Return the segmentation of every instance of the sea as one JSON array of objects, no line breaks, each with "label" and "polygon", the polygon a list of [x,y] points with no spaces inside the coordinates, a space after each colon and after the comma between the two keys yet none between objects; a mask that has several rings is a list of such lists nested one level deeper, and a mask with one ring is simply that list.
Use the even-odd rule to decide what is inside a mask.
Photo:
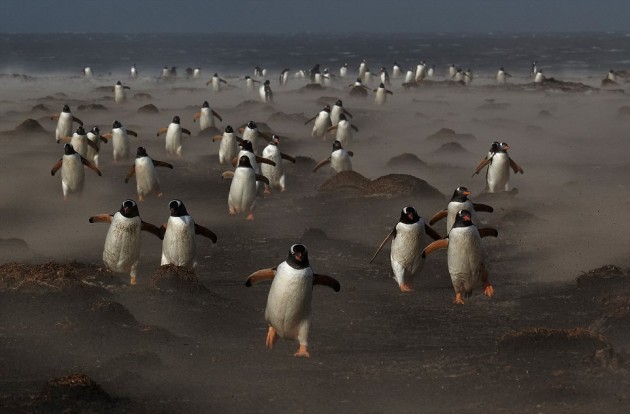
[{"label": "sea", "polygon": [[127,77],[131,64],[136,65],[141,75],[158,77],[163,67],[176,67],[179,74],[183,74],[186,68],[200,67],[205,77],[213,73],[237,75],[253,74],[253,67],[258,66],[276,74],[286,67],[293,71],[308,70],[318,63],[335,75],[344,63],[348,63],[351,74],[364,59],[373,73],[378,73],[383,65],[390,70],[396,61],[404,70],[413,68],[422,61],[435,66],[436,74],[445,73],[449,65],[453,64],[464,70],[471,69],[477,77],[494,77],[501,66],[515,77],[528,77],[534,60],[546,75],[565,80],[571,80],[592,77],[603,78],[609,70],[627,70],[630,66],[630,33],[555,33],[417,34],[353,34],[291,33],[279,35],[257,34],[101,34],[71,33],[49,34],[0,34],[0,73],[8,74],[17,73],[28,75],[82,75],[84,67],[89,66],[95,75]]}]

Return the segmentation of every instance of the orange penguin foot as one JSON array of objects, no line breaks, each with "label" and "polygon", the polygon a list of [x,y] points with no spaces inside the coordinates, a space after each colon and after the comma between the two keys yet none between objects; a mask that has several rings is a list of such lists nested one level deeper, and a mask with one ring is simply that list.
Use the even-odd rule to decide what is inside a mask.
[{"label": "orange penguin foot", "polygon": [[457,292],[456,295],[455,299],[453,301],[454,304],[460,305],[464,305],[465,303],[460,292]]},{"label": "orange penguin foot", "polygon": [[139,195],[138,198],[139,201],[142,202],[144,201],[144,197],[141,195]]},{"label": "orange penguin foot", "polygon": [[488,296],[489,297],[493,297],[494,295],[494,290],[492,285],[488,282],[487,281],[484,285],[484,295]]},{"label": "orange penguin foot", "polygon": [[246,220],[251,221],[255,220],[254,219],[254,216],[252,212],[251,212],[247,215]]},{"label": "orange penguin foot", "polygon": [[236,210],[232,209],[229,209],[229,215],[232,215],[233,216],[237,214]]},{"label": "orange penguin foot", "polygon": [[130,276],[130,285],[136,285],[137,283],[136,276]]},{"label": "orange penguin foot", "polygon": [[410,292],[414,290],[411,284],[403,283],[399,285],[401,292]]},{"label": "orange penguin foot", "polygon": [[298,351],[293,355],[299,357],[303,357],[307,358],[311,356],[310,355],[309,353],[306,345],[300,345]]},{"label": "orange penguin foot", "polygon": [[280,192],[281,191],[282,192],[286,192],[286,188],[285,187],[281,188]]},{"label": "orange penguin foot", "polygon": [[270,188],[267,186],[265,186],[264,191],[263,190],[264,194],[271,194]]},{"label": "orange penguin foot", "polygon": [[274,345],[278,338],[276,331],[273,327],[269,326],[267,335],[266,340],[266,347],[270,349],[272,349]]}]

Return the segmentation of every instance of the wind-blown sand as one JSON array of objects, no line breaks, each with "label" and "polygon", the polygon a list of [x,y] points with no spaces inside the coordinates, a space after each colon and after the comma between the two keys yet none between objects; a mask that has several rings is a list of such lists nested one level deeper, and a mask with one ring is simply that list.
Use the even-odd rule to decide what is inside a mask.
[{"label": "wind-blown sand", "polygon": [[[627,104],[627,94],[586,88],[573,92],[552,87],[481,85],[405,88],[395,84],[385,106],[375,107],[372,98],[350,98],[345,80],[326,90],[311,90],[293,78],[285,89],[273,82],[274,104],[259,103],[257,93],[248,94],[236,78],[226,78],[234,87],[214,95],[203,79],[165,83],[146,78],[128,82],[128,102],[117,106],[102,86],[114,85],[116,78],[8,77],[0,78],[3,94],[0,110],[1,152],[0,263],[20,262],[0,267],[0,406],[4,412],[54,412],[66,410],[102,412],[526,412],[559,413],[626,412],[630,402],[629,356],[630,222],[625,217],[630,200],[629,120],[618,115]],[[64,152],[54,139],[55,122],[48,119],[66,103],[88,130],[95,124],[107,133],[116,119],[140,135],[131,138],[133,152],[142,144],[152,158],[173,163],[174,170],[159,169],[163,198],[150,197],[138,205],[142,219],[159,226],[168,220],[168,200],[181,198],[194,219],[219,235],[217,245],[199,236],[197,280],[187,275],[178,283],[159,285],[161,240],[143,232],[139,285],[128,286],[128,275],[111,275],[100,261],[108,225],[88,223],[90,215],[116,212],[125,198],[137,199],[135,181],[123,182],[134,159],[113,164],[111,144],[101,144],[100,177],[87,169],[84,195],[63,201],[59,174],[51,178],[50,169]],[[464,306],[455,306],[444,252],[432,254],[415,281],[415,291],[403,295],[392,278],[388,247],[369,265],[370,256],[397,221],[403,206],[413,205],[426,220],[446,205],[454,189],[462,184],[473,191],[472,200],[494,206],[494,214],[480,213],[484,226],[498,229],[499,237],[483,239],[491,258],[495,298],[485,298],[477,290]],[[281,135],[281,151],[297,158],[297,164],[285,163],[287,190],[258,198],[254,222],[228,215],[227,199],[230,183],[220,175],[232,167],[218,165],[218,143],[202,135],[192,118],[205,99],[224,118],[216,127],[239,127],[251,119]],[[298,344],[281,340],[272,351],[265,350],[264,310],[269,284],[244,287],[245,277],[256,270],[283,262],[291,243],[305,243],[314,271],[335,277],[341,284],[341,292],[315,287],[309,360],[292,357]],[[310,137],[312,126],[303,123],[339,97],[354,116],[353,168],[360,175],[329,181],[333,173],[327,166],[312,174],[315,163],[330,154],[332,135],[325,141]],[[510,143],[510,154],[526,172],[510,178],[518,194],[482,194],[485,173],[470,177],[494,140]],[[163,137],[155,134],[177,114],[193,136],[184,138],[183,158],[168,158]],[[387,163],[402,154],[413,154],[422,162]],[[427,139],[443,128],[457,132],[440,138]],[[433,227],[444,236],[445,219]]]}]

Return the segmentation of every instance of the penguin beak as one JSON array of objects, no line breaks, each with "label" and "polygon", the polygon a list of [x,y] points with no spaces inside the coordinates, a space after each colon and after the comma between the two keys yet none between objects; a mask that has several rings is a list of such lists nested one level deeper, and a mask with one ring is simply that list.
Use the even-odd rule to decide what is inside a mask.
[{"label": "penguin beak", "polygon": [[414,214],[410,212],[410,213],[407,214],[407,217],[411,220],[415,219],[414,218]]},{"label": "penguin beak", "polygon": [[294,256],[296,260],[296,261],[301,262],[302,260],[302,253],[300,252],[296,252],[294,255]]},{"label": "penguin beak", "polygon": [[472,192],[470,191],[465,191],[462,193],[466,196],[468,196],[472,194]]},{"label": "penguin beak", "polygon": [[467,222],[471,221],[471,219],[470,215],[464,215],[463,218],[463,220]]}]

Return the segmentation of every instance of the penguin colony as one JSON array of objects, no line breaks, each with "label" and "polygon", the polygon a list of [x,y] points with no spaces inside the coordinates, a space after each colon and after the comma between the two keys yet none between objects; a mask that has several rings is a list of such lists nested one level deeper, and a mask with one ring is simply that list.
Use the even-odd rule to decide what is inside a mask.
[{"label": "penguin colony", "polygon": [[[466,187],[457,186],[448,205],[426,221],[414,206],[402,206],[399,220],[374,253],[371,263],[387,244],[391,243],[390,260],[393,277],[401,292],[413,291],[415,277],[421,273],[427,256],[440,249],[447,249],[447,266],[454,291],[454,304],[463,305],[474,289],[480,288],[485,296],[492,297],[495,291],[490,281],[490,263],[482,237],[498,237],[498,230],[480,227],[479,212],[493,212],[492,206],[474,203],[467,197],[472,194]],[[173,199],[168,202],[168,221],[160,227],[142,220],[136,200],[125,199],[114,213],[97,214],[89,218],[89,223],[109,223],[102,258],[109,271],[130,275],[130,284],[137,284],[142,230],[162,239],[161,265],[171,264],[192,269],[197,267],[196,236],[202,236],[217,244],[219,237],[209,229],[197,223],[188,212],[183,200]],[[294,157],[281,152],[282,136],[263,134],[251,119],[240,129],[225,125],[223,134],[210,134],[213,142],[219,141],[219,163],[228,168],[221,176],[231,182],[225,196],[229,215],[245,215],[247,220],[254,220],[256,199],[275,190],[287,192],[287,178],[282,163],[297,161]],[[260,281],[271,281],[265,313],[267,328],[266,346],[271,349],[279,337],[297,341],[299,346],[295,356],[306,357],[310,355],[308,346],[313,285],[325,285],[339,293],[342,284],[334,277],[315,273],[309,261],[307,247],[301,244],[290,245],[286,260],[276,266],[253,272],[245,281],[247,288]],[[83,121],[73,116],[68,105],[64,105],[60,113],[50,117],[57,122],[55,137],[57,143],[64,143],[64,153],[51,170],[52,175],[61,170],[63,200],[82,193],[85,182],[84,166],[101,176],[99,161],[102,144],[111,145],[113,164],[129,162],[134,145],[130,136],[137,137],[138,133],[124,127],[118,119],[113,122],[111,131],[102,135],[98,125],[86,133]],[[386,105],[389,99],[395,99],[394,93],[387,88],[392,84],[386,67],[381,67],[380,75],[372,74],[364,59],[356,69],[356,81],[348,85],[345,79],[354,76],[347,62],[338,70],[321,69],[319,63],[309,70],[299,70],[292,78],[290,69],[284,69],[279,76],[278,86],[282,87],[298,78],[323,87],[336,83],[346,85],[347,96],[366,97],[373,93],[374,106]],[[332,107],[327,104],[304,125],[314,122],[309,135],[329,145],[332,140],[332,153],[314,166],[313,173],[329,163],[334,174],[352,170],[353,151],[348,150],[359,131],[341,100],[337,99]],[[157,136],[165,135],[165,150],[172,163],[151,158],[146,148],[138,145],[135,159],[124,180],[126,184],[135,176],[138,201],[143,202],[149,197],[163,197],[157,166],[172,170],[184,156],[185,141],[192,133],[181,125],[186,121],[175,115],[169,125],[158,129]],[[473,172],[473,177],[486,169],[486,193],[510,191],[510,172],[523,174],[523,169],[508,154],[509,144],[495,141]],[[259,101],[272,105],[275,100],[265,68],[255,67],[253,77],[245,76],[243,89],[253,94],[258,87]],[[392,70],[392,79],[404,79],[403,85],[416,84],[435,76],[435,67],[422,63],[406,71],[395,63]],[[199,125],[200,132],[215,130],[224,119],[205,100],[191,121]],[[465,85],[473,81],[472,71],[450,65],[446,77]],[[206,85],[214,94],[234,87],[214,73]],[[125,106],[129,87],[118,81],[114,87],[114,102]],[[176,68],[165,66],[158,80],[173,82],[177,76]],[[501,67],[496,76],[498,84],[506,84],[512,76]],[[447,218],[444,236],[431,226],[443,218]],[[191,79],[201,78],[201,68],[186,70]],[[537,68],[531,72],[536,82],[543,82],[542,71]],[[128,79],[137,80],[139,72],[134,63]],[[370,87],[374,76],[381,81],[376,89]],[[85,78],[93,78],[92,69],[85,68]],[[121,201],[112,198],[111,209]],[[163,189],[170,196],[176,189]],[[80,125],[73,133],[73,123]]]}]

